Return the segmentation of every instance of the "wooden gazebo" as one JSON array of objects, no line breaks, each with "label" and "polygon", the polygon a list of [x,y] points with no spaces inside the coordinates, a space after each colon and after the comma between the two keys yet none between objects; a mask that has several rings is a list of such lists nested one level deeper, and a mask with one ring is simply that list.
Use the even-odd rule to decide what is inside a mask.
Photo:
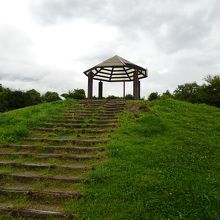
[{"label": "wooden gazebo", "polygon": [[147,69],[146,69],[135,64],[117,55],[113,57],[108,59],[101,63],[85,71],[84,73],[88,78],[88,98],[91,99],[93,95],[93,79],[95,80],[99,80],[99,90],[98,97],[102,99],[103,89],[103,82],[101,81],[112,82],[123,82],[123,94],[125,97],[125,82],[133,81],[133,93],[134,99],[140,99],[140,79],[148,77],[147,76]]}]

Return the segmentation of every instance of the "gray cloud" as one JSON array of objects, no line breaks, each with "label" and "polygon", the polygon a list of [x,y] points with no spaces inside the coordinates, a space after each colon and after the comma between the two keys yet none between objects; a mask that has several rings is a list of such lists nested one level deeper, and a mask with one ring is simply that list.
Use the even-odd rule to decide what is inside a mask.
[{"label": "gray cloud", "polygon": [[217,9],[220,7],[220,2],[216,0],[210,0],[184,1],[178,0],[174,1],[166,0],[159,0],[155,1],[151,0],[123,0],[119,1],[115,0],[89,0],[85,1],[75,0],[76,1],[68,0],[57,1],[51,0],[36,0],[34,7],[34,14],[40,21],[48,24],[57,22],[61,19],[71,19],[83,18],[118,26],[120,30],[125,31],[128,36],[136,33],[138,31],[142,31],[143,34],[147,35],[151,34],[153,36],[159,47],[168,53],[174,52],[181,49],[199,47],[208,43],[209,33],[215,23],[219,18]]},{"label": "gray cloud", "polygon": [[[33,34],[15,27],[7,26],[0,26],[0,80],[11,85],[17,87],[24,83],[26,88],[33,86],[43,91],[47,89],[51,89],[64,92],[72,88],[86,88],[86,78],[83,78],[82,73],[85,69],[95,65],[105,59],[117,54],[140,65],[146,65],[149,70],[149,78],[142,81],[142,96],[154,90],[163,91],[166,89],[174,89],[178,84],[191,81],[196,81],[201,82],[206,74],[218,73],[220,66],[219,62],[220,58],[220,2],[217,0],[174,0],[87,0],[83,1],[79,0],[32,0],[29,8],[34,24],[40,30],[45,32],[50,29],[57,28],[57,32],[62,31],[59,27],[65,24],[71,29],[74,22],[80,20],[92,24],[99,24],[101,28],[97,31],[105,38],[102,27],[114,27],[117,31],[117,35],[113,37],[109,32],[109,41],[100,42],[100,39],[95,42],[92,41],[93,47],[85,51],[77,56],[78,51],[71,47],[71,41],[69,46],[73,50],[74,58],[66,57],[80,67],[77,68],[73,66],[72,70],[63,68],[58,70],[56,67],[44,65],[40,66],[36,59],[33,47]],[[109,89],[112,94],[121,93],[120,85],[113,85],[105,84],[105,87]],[[84,41],[89,41],[95,34],[91,31],[90,33],[85,32]],[[52,49],[56,53],[56,42],[53,42],[48,50]],[[79,44],[83,46],[83,42],[77,38]],[[127,90],[131,92],[131,84]],[[50,56],[44,58],[50,60]],[[36,37],[34,41],[39,41]],[[44,47],[40,53],[43,53]]]}]

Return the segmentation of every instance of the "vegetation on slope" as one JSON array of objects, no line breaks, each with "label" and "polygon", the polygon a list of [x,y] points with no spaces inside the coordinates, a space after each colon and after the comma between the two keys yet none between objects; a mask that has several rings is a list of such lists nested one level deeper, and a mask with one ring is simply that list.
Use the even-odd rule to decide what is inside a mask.
[{"label": "vegetation on slope", "polygon": [[67,209],[73,210],[78,209],[82,214],[82,219],[110,219],[135,219],[139,220],[144,219],[220,219],[220,213],[220,140],[219,136],[220,130],[220,109],[204,105],[195,105],[179,101],[168,99],[162,99],[154,102],[150,112],[142,112],[138,117],[131,113],[125,113],[121,118],[122,125],[114,134],[109,146],[108,154],[109,158],[104,164],[91,174],[91,181],[82,189],[86,195],[78,204],[66,204]]},{"label": "vegetation on slope", "polygon": [[[178,85],[178,86],[174,91],[172,95],[168,90],[161,95],[174,98],[178,100],[185,101],[193,103],[204,103],[215,106],[220,107],[220,75],[215,75],[217,76],[207,76],[205,79],[205,83],[201,85],[199,85],[195,82],[191,83],[186,83],[182,85]],[[154,92],[149,95],[148,99],[149,101],[159,99],[160,95],[156,92]]]},{"label": "vegetation on slope", "polygon": [[14,142],[28,135],[28,128],[38,125],[39,123],[48,118],[52,115],[57,113],[65,107],[69,106],[73,104],[74,100],[67,100],[65,101],[56,101],[58,102],[40,104],[35,106],[27,107],[16,110],[11,111],[4,113],[0,113],[0,143]]}]

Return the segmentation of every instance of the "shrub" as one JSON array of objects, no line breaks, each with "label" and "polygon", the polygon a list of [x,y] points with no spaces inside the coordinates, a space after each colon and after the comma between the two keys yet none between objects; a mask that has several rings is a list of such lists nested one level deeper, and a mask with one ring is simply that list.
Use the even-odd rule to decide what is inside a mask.
[{"label": "shrub", "polygon": [[150,94],[148,98],[149,101],[155,100],[160,98],[159,94],[156,92],[154,92]]},{"label": "shrub", "polygon": [[110,100],[113,99],[119,99],[120,97],[112,95],[110,95],[106,98]]},{"label": "shrub", "polygon": [[35,90],[36,89],[30,89],[32,90],[28,90],[25,95],[25,104],[26,106],[35,105],[41,103],[41,97],[40,93]]},{"label": "shrub", "polygon": [[75,89],[72,91],[70,91],[67,93],[62,94],[61,96],[67,99],[67,98],[76,99],[85,99],[86,97],[84,89]]},{"label": "shrub", "polygon": [[60,98],[58,94],[59,93],[49,91],[47,92],[42,96],[42,100],[45,102],[51,102],[60,100]]},{"label": "shrub", "polygon": [[134,99],[133,95],[129,94],[128,93],[125,97],[126,100],[133,100]]}]

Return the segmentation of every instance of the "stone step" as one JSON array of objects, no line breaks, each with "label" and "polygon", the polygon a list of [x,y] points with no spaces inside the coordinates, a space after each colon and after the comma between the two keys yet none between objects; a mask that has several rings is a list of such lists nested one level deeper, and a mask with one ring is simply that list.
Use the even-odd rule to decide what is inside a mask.
[{"label": "stone step", "polygon": [[42,142],[47,142],[45,143],[49,142],[64,143],[70,143],[76,145],[87,145],[102,144],[106,144],[107,142],[107,140],[102,140],[86,139],[63,139],[47,138],[43,138],[32,137],[28,138],[25,138],[25,140],[35,142],[35,141]]},{"label": "stone step", "polygon": [[103,109],[107,111],[123,111],[124,110],[124,106],[120,106],[114,105],[116,106],[104,106]]},{"label": "stone step", "polygon": [[118,113],[114,113],[110,112],[108,113],[104,112],[101,112],[95,116],[114,116]]},{"label": "stone step", "polygon": [[116,123],[100,124],[96,123],[90,124],[72,123],[43,123],[42,125],[46,126],[47,127],[59,127],[74,128],[101,128],[112,127],[116,127],[117,125]]},{"label": "stone step", "polygon": [[25,163],[10,161],[0,161],[0,166],[6,167],[4,166],[17,167],[21,167],[29,169],[59,169],[77,171],[81,171],[94,170],[95,168],[91,166],[73,165],[61,165],[57,164],[39,163]]},{"label": "stone step", "polygon": [[[82,123],[80,124],[85,125],[86,122],[81,120],[69,119],[51,119],[46,121],[48,122],[46,123],[70,123],[77,124]],[[116,119],[110,119],[108,120],[90,120],[89,123],[93,123],[106,124],[114,124],[118,122],[118,120]]]},{"label": "stone step", "polygon": [[97,112],[93,110],[66,110],[62,113],[65,114],[88,114],[92,115]]},{"label": "stone step", "polygon": [[[65,108],[64,111],[78,111],[82,110],[87,111],[92,111],[96,110],[96,108],[88,106],[82,106],[84,105],[81,106],[77,108],[73,107]],[[101,106],[100,108],[102,108]]]},{"label": "stone step", "polygon": [[12,178],[19,181],[30,181],[43,180],[60,181],[68,183],[81,183],[85,181],[85,180],[79,177],[67,176],[43,176],[37,175],[30,173],[0,173],[0,178]]},{"label": "stone step", "polygon": [[[98,116],[100,116],[98,113],[96,116],[95,114],[93,118],[86,118],[84,116],[79,116],[75,115],[77,116],[70,115],[62,116],[61,118],[61,116],[57,118],[56,116],[55,116],[51,118],[60,119],[71,119],[80,120],[80,123],[85,121],[85,119],[87,120],[90,119],[94,120],[97,119]],[[100,120],[113,119],[117,119],[117,117],[116,117],[117,115],[113,115],[115,116],[104,118],[106,117],[100,118]]]},{"label": "stone step", "polygon": [[8,194],[23,195],[27,196],[31,198],[52,198],[59,199],[68,198],[72,198],[79,199],[82,195],[81,193],[74,191],[68,192],[70,191],[37,191],[32,189],[28,189],[15,187],[0,187],[0,194]]},{"label": "stone step", "polygon": [[83,110],[77,112],[75,111],[65,111],[61,114],[76,114],[79,115],[77,114],[86,115],[91,115],[95,114],[95,110],[94,112],[92,111],[81,111]]},{"label": "stone step", "polygon": [[107,108],[117,108],[115,107],[119,108],[122,108],[126,106],[125,104],[121,103],[122,104],[117,103],[115,104],[105,104],[104,107]]},{"label": "stone step", "polygon": [[75,219],[75,218],[77,215],[78,214],[60,212],[60,211],[41,210],[37,209],[28,209],[22,208],[24,209],[17,209],[15,206],[14,208],[10,206],[8,207],[0,207],[0,214],[3,215],[10,215],[16,218],[16,219],[21,217],[27,219],[25,218],[46,219],[51,218],[70,219]]},{"label": "stone step", "polygon": [[0,148],[16,149],[21,150],[32,150],[49,151],[56,151],[56,150],[68,152],[97,152],[104,151],[104,148],[102,147],[75,147],[58,146],[41,146],[31,145],[13,144],[2,144],[4,145],[0,145]]},{"label": "stone step", "polygon": [[89,155],[81,155],[63,154],[38,154],[34,153],[20,152],[0,152],[0,156],[11,156],[24,157],[28,157],[41,158],[50,158],[65,159],[81,161],[84,160],[96,160],[100,159],[100,157]]},{"label": "stone step", "polygon": [[41,127],[42,128],[38,127],[40,128],[33,128],[29,130],[35,131],[52,132],[72,132],[74,131],[78,133],[85,134],[97,134],[109,132],[113,132],[114,131],[113,129],[109,130],[103,129],[96,130],[86,129],[80,129],[74,128],[76,129],[72,130],[65,128],[59,127],[55,128]]}]

